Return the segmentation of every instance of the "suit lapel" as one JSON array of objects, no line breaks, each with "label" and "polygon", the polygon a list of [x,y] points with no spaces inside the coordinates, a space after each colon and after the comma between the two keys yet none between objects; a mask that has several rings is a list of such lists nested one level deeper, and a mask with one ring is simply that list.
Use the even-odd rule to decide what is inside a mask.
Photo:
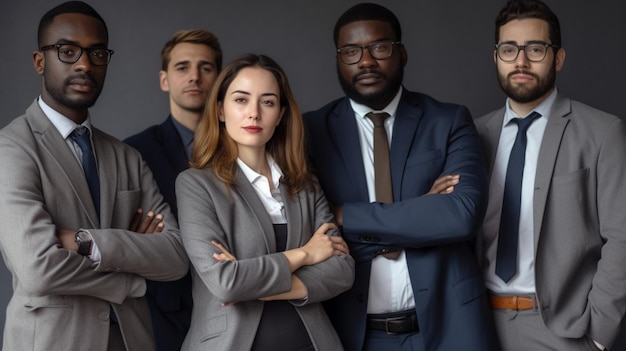
[{"label": "suit lapel", "polygon": [[306,243],[299,242],[303,237],[302,218],[304,218],[303,207],[301,200],[301,194],[289,194],[285,186],[281,186],[280,189],[285,210],[285,214],[288,225],[288,232],[286,250],[299,247]]},{"label": "suit lapel", "polygon": [[369,198],[367,185],[358,132],[353,110],[350,106],[347,98],[344,98],[337,106],[329,118],[329,131],[331,138],[342,158],[348,173],[349,179],[345,180],[345,184],[351,184],[355,187],[359,197],[359,201],[365,202],[369,202]]},{"label": "suit lapel", "polygon": [[273,225],[271,219],[264,206],[253,187],[240,169],[237,167],[236,178],[237,186],[232,188],[233,191],[239,192],[242,199],[250,209],[250,214],[257,220],[262,231],[263,237],[266,247],[267,253],[272,253],[276,252],[276,240]]},{"label": "suit lapel", "polygon": [[390,161],[392,181],[393,187],[394,201],[400,201],[402,192],[401,186],[408,155],[414,143],[418,126],[423,114],[423,110],[416,99],[409,101],[409,96],[404,92],[399,104],[396,113],[391,141],[390,152]]},{"label": "suit lapel", "polygon": [[101,202],[100,217],[103,227],[109,227],[113,216],[113,206],[109,205],[114,203],[118,186],[117,187],[118,171],[115,153],[111,144],[105,142],[105,137],[102,131],[92,127],[93,135],[94,151],[96,154],[98,165],[98,171],[100,183]]},{"label": "suit lapel", "polygon": [[548,194],[560,146],[566,127],[570,120],[569,115],[571,111],[570,100],[561,96],[557,96],[547,123],[544,134],[550,137],[543,137],[537,163],[537,171],[535,177],[535,190],[533,200],[533,216],[534,220],[533,227],[535,235],[534,238],[534,245],[536,250],[538,241]]},{"label": "suit lapel", "polygon": [[31,118],[29,118],[35,135],[39,135],[40,141],[42,147],[53,161],[58,165],[59,175],[67,179],[69,190],[74,193],[81,207],[86,214],[92,227],[97,229],[99,222],[96,211],[82,167],[68,146],[66,142],[38,106],[36,100],[29,110]]},{"label": "suit lapel", "polygon": [[503,108],[497,111],[496,111],[489,116],[487,121],[485,125],[487,133],[483,138],[483,147],[488,164],[488,174],[490,179],[492,174],[492,173],[502,128],[503,118],[504,120],[505,109]]}]

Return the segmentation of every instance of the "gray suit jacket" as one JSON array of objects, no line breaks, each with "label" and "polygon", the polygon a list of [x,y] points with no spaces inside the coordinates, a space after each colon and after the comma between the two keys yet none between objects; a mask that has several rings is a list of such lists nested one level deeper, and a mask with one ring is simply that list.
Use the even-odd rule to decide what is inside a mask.
[{"label": "gray suit jacket", "polygon": [[[626,305],[626,195],[626,132],[624,123],[618,118],[558,94],[548,121],[539,154],[533,203],[535,256],[535,282],[541,315],[547,327],[559,337],[580,338],[586,335],[610,348],[618,333]],[[491,173],[499,139],[504,113],[503,108],[475,120],[481,137]],[[488,206],[502,206],[491,202]]]},{"label": "gray suit jacket", "polygon": [[[181,173],[177,180],[176,189],[182,238],[192,265],[192,277],[194,306],[191,327],[183,346],[183,350],[249,350],[253,343],[262,313],[264,304],[259,298],[289,291],[291,287],[291,274],[288,262],[283,254],[276,251],[276,243],[272,222],[261,201],[243,173],[237,172],[237,186],[229,189],[214,174],[211,169],[190,169]],[[308,288],[308,299],[292,302],[306,327],[316,350],[342,350],[339,339],[320,302],[347,290],[353,283],[354,261],[350,255],[333,257],[316,265],[303,267],[294,272]],[[326,199],[317,186],[314,191],[303,190],[294,196],[282,193],[288,224],[287,249],[299,247],[305,244],[320,225],[333,220]],[[223,244],[238,260],[234,262],[218,262],[211,256],[218,251],[211,243],[213,239]],[[228,307],[221,306],[222,302],[238,302]]]},{"label": "gray suit jacket", "polygon": [[[136,150],[93,127],[93,142],[98,164],[101,187],[101,215],[97,216],[80,163],[35,101],[25,113],[0,131],[0,247],[7,267],[12,274],[13,295],[7,308],[7,319],[4,332],[4,350],[106,350],[108,341],[110,304],[115,309],[128,351],[155,349],[148,307],[143,297],[146,287],[145,279],[170,280],[184,276],[189,267],[176,222],[155,183],[150,172]],[[57,229],[75,229],[86,228],[92,235],[101,253],[101,261],[97,264],[73,251],[63,249],[55,234]],[[164,214],[165,227],[162,233],[141,235],[127,230],[138,207]]]}]

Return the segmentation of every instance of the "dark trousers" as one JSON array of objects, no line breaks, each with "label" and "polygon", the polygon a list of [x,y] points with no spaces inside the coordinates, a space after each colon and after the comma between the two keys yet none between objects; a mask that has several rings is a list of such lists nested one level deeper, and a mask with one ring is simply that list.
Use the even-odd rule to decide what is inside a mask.
[{"label": "dark trousers", "polygon": [[414,333],[400,334],[388,334],[383,331],[367,330],[363,347],[363,351],[379,351],[383,350],[388,351],[425,351],[426,349],[423,342],[422,334],[418,332]]}]

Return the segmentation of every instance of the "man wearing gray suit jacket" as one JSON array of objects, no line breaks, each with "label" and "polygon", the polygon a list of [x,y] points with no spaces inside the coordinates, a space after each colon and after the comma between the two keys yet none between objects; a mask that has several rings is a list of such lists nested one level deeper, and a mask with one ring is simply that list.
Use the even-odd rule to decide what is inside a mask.
[{"label": "man wearing gray suit jacket", "polygon": [[[150,350],[155,348],[149,310],[145,300],[146,280],[174,280],[187,274],[188,264],[176,223],[149,170],[137,151],[92,126],[88,111],[99,96],[113,50],[107,49],[108,33],[104,21],[90,6],[74,0],[55,7],[41,18],[38,35],[38,50],[33,53],[34,68],[42,78],[42,92],[25,113],[0,131],[0,223],[0,248],[7,267],[12,273],[13,295],[7,308],[3,350]],[[137,208],[149,209],[147,218],[138,225]]]},{"label": "man wearing gray suit jacket", "polygon": [[564,66],[565,52],[561,45],[559,22],[555,14],[542,2],[535,0],[510,0],[496,19],[496,42],[494,56],[500,86],[508,97],[505,107],[477,119],[476,125],[482,140],[490,173],[490,196],[479,247],[482,252],[484,274],[499,337],[503,350],[599,350],[611,347],[618,333],[626,305],[626,217],[623,212],[626,204],[626,129],[619,118],[567,98],[554,88],[556,73]]}]

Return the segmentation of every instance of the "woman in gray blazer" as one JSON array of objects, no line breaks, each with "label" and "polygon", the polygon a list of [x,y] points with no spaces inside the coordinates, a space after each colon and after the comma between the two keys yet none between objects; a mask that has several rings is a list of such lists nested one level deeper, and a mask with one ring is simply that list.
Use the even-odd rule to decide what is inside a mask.
[{"label": "woman in gray blazer", "polygon": [[347,290],[353,283],[354,263],[343,240],[338,234],[328,204],[307,163],[305,154],[303,126],[300,113],[283,71],[271,58],[261,55],[246,55],[232,61],[218,77],[208,101],[196,135],[191,168],[178,176],[176,187],[181,234],[192,265],[193,293],[194,304],[190,329],[182,350],[343,350],[339,340],[320,302]]}]

